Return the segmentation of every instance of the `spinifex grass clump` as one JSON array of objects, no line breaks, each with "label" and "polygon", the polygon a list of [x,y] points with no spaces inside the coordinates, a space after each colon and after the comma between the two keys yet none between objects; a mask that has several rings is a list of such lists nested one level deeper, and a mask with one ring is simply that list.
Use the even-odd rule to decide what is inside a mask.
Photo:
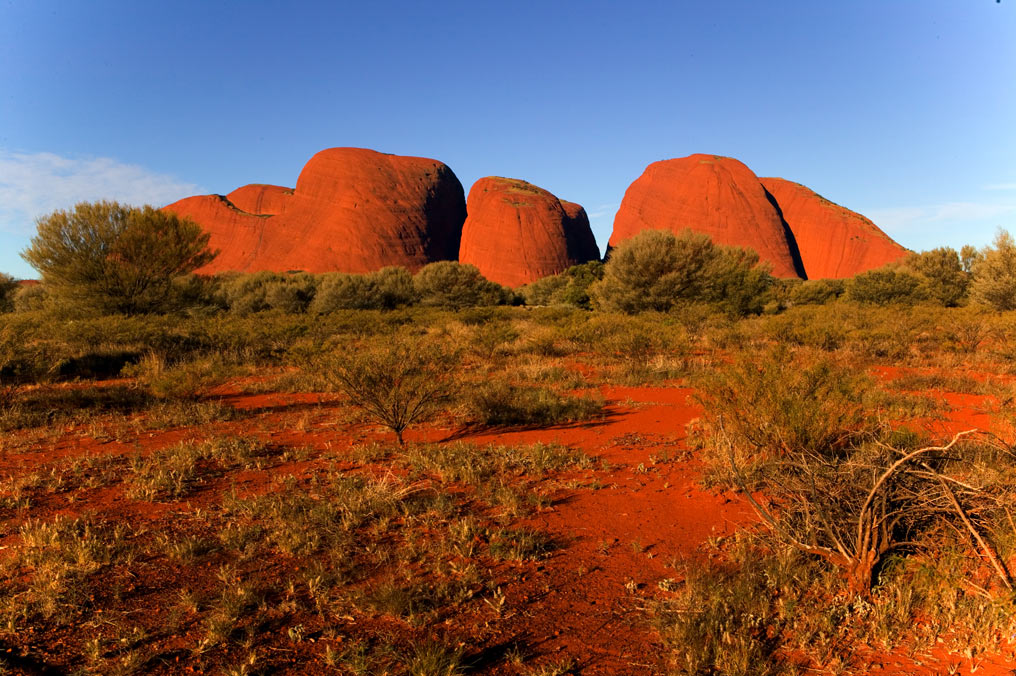
[{"label": "spinifex grass clump", "polygon": [[491,426],[530,426],[551,425],[590,419],[602,412],[604,401],[598,394],[594,396],[572,396],[560,394],[549,388],[522,386],[504,381],[492,381],[475,389],[470,398],[470,406],[474,417],[481,423]]},{"label": "spinifex grass clump", "polygon": [[403,433],[412,424],[429,420],[450,401],[455,390],[454,374],[458,356],[451,347],[440,341],[426,339],[393,336],[381,344],[373,343],[343,346],[335,350],[318,364],[312,364],[309,368],[319,368],[326,380],[349,397],[351,401],[395,433],[400,446],[404,444]]}]

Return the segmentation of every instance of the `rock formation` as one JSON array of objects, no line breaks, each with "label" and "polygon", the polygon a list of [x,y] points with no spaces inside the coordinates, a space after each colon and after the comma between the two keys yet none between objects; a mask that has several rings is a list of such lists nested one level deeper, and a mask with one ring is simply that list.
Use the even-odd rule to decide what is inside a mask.
[{"label": "rock formation", "polygon": [[471,188],[467,202],[467,217],[463,227],[459,261],[475,265],[486,278],[506,286],[517,287],[560,272],[573,265],[599,259],[600,255],[585,210],[580,205],[560,200],[548,191],[521,180],[487,176],[478,180]]},{"label": "rock formation", "polygon": [[294,190],[272,185],[247,185],[225,196],[213,195],[190,197],[164,207],[169,211],[192,218],[211,234],[210,247],[221,250],[218,258],[197,272],[245,271],[365,272],[396,264],[415,271],[429,262],[457,258],[465,207],[463,188],[451,169],[437,160],[383,154],[368,149],[334,148],[318,152],[303,168]]},{"label": "rock formation", "polygon": [[805,186],[780,178],[762,178],[761,182],[778,204],[784,218],[794,235],[808,279],[825,278],[845,278],[876,268],[905,257],[909,252],[890,238],[872,222],[863,216],[827,200]]},{"label": "rock formation", "polygon": [[770,201],[758,177],[746,166],[735,159],[712,155],[697,154],[683,158],[660,161],[649,165],[644,172],[627,190],[615,218],[613,231],[609,245],[614,246],[645,229],[667,229],[677,234],[687,229],[708,234],[718,244],[751,248],[758,252],[762,260],[771,262],[773,274],[780,277],[804,277],[804,272],[794,240],[776,207]]}]

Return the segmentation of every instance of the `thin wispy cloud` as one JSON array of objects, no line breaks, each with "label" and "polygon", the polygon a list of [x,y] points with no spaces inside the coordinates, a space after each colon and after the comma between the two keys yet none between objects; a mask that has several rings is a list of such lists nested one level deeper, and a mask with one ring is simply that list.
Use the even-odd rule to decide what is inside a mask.
[{"label": "thin wispy cloud", "polygon": [[1016,182],[1009,183],[999,183],[986,185],[982,188],[985,190],[992,191],[1016,191]]},{"label": "thin wispy cloud", "polygon": [[866,212],[869,218],[884,229],[894,229],[901,230],[930,224],[976,222],[992,219],[998,219],[1016,217],[1016,203],[951,202],[936,205],[877,209]]},{"label": "thin wispy cloud", "polygon": [[0,229],[10,232],[32,232],[35,219],[54,210],[68,208],[79,202],[106,199],[132,204],[162,205],[189,195],[205,192],[198,186],[170,176],[154,172],[142,166],[123,163],[113,158],[71,158],[52,153],[19,153],[0,149]]}]

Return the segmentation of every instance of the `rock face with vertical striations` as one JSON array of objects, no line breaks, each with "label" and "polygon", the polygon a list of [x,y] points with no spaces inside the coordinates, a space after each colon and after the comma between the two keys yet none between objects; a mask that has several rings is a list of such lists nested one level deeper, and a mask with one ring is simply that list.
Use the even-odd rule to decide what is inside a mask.
[{"label": "rock face with vertical striations", "polygon": [[803,185],[779,178],[761,178],[762,183],[778,204],[784,218],[794,235],[807,277],[811,279],[822,278],[847,278],[898,260],[908,255],[908,251],[889,237],[867,218],[826,199]]},{"label": "rock face with vertical striations", "polygon": [[197,272],[247,271],[366,272],[397,264],[414,271],[432,261],[456,259],[465,215],[464,189],[450,168],[437,160],[384,154],[359,148],[334,148],[318,152],[304,167],[293,190],[272,185],[247,185],[225,196],[212,195],[186,198],[164,208],[194,220],[211,234],[210,247],[221,250],[218,258]]},{"label": "rock face with vertical striations", "polygon": [[627,190],[615,218],[610,246],[616,246],[644,229],[668,229],[677,235],[686,229],[710,235],[717,244],[755,249],[762,260],[771,263],[773,274],[779,277],[804,277],[804,272],[793,236],[756,175],[746,166],[735,159],[712,155],[696,154],[687,157],[656,162],[648,166],[644,172]]},{"label": "rock face with vertical striations", "polygon": [[548,191],[521,180],[496,177],[487,177],[478,180],[471,188],[467,202],[468,215],[463,226],[459,260],[476,266],[486,278],[506,286],[517,287],[560,272],[571,266],[598,259],[600,255],[585,210],[580,205],[560,200]]}]

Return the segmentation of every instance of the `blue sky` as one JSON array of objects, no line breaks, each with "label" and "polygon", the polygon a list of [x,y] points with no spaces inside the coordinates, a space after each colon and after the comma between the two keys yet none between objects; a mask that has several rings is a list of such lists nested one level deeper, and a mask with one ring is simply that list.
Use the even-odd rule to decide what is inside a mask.
[{"label": "blue sky", "polygon": [[224,193],[251,181],[293,186],[306,159],[327,146],[356,146],[444,160],[466,188],[486,174],[523,178],[586,207],[602,249],[625,189],[651,161],[701,152],[736,156],[760,175],[794,179],[869,217],[905,246],[918,250],[944,245],[988,244],[998,226],[1016,231],[1016,0],[695,1],[641,2],[344,2],[151,2],[0,0],[0,271],[27,277],[34,273],[17,255],[30,241],[36,217],[82,200],[106,198],[161,204],[195,193]]}]

